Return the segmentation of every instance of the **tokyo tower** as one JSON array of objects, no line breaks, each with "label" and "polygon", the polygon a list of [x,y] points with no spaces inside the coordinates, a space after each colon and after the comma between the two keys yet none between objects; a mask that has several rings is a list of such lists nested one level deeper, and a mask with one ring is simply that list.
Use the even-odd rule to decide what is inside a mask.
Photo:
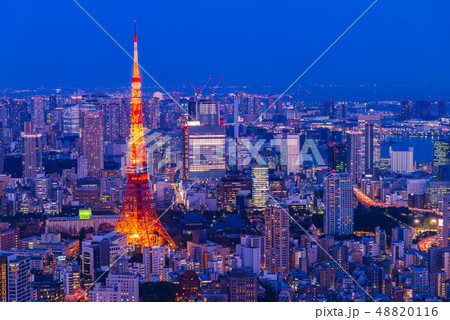
[{"label": "tokyo tower", "polygon": [[138,244],[144,247],[164,245],[165,241],[175,248],[176,246],[159,219],[155,210],[149,186],[149,180],[147,170],[147,165],[141,100],[141,79],[139,72],[136,27],[135,21],[134,50],[134,59],[132,85],[132,108],[129,149],[128,162],[125,168],[127,175],[127,184],[123,207],[116,229],[118,233],[127,234],[127,241],[128,245]]}]

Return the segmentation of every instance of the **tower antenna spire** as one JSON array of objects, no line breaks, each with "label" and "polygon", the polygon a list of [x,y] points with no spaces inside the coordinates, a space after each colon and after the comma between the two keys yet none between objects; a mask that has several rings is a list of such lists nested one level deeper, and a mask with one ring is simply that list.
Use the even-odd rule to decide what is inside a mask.
[{"label": "tower antenna spire", "polygon": [[134,20],[135,30],[134,38],[136,42],[137,40],[137,33],[136,20]]}]

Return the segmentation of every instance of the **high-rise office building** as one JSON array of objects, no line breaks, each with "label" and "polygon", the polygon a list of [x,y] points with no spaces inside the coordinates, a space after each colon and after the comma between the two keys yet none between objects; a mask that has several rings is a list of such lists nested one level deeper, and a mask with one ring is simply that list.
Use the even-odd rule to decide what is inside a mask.
[{"label": "high-rise office building", "polygon": [[361,154],[361,160],[364,166],[364,173],[379,166],[380,162],[381,154],[381,143],[380,139],[381,121],[381,115],[358,115],[358,123],[359,129],[362,133],[361,148],[360,150]]},{"label": "high-rise office building", "polygon": [[409,147],[409,149],[405,151],[393,150],[391,149],[390,153],[391,155],[391,172],[406,173],[412,173],[414,169],[413,168],[414,163],[413,160],[413,155],[414,149],[413,147]]},{"label": "high-rise office building", "polygon": [[104,148],[103,141],[103,112],[99,110],[83,110],[81,120],[82,138],[82,155],[87,158],[88,166],[88,175],[99,177],[100,171],[104,169],[103,148]]},{"label": "high-rise office building", "polygon": [[220,114],[219,103],[216,101],[208,100],[204,99],[196,100],[196,119],[201,124],[205,126],[219,126],[220,122]]},{"label": "high-rise office building", "polygon": [[298,135],[287,135],[287,159],[286,157],[287,165],[287,174],[292,174],[290,173],[296,174],[300,172],[300,165],[299,161],[300,151],[300,136]]},{"label": "high-rise office building", "polygon": [[267,166],[257,165],[252,168],[252,197],[253,207],[258,210],[264,209],[267,205],[269,201],[268,190],[269,192],[269,175]]},{"label": "high-rise office building", "polygon": [[265,257],[265,264],[269,271],[274,273],[287,274],[289,271],[289,216],[282,208],[273,206],[267,206],[265,209],[264,219],[265,223],[265,248],[266,252]]},{"label": "high-rise office building", "polygon": [[33,118],[32,116],[33,127],[35,130],[40,129],[43,127],[45,118],[44,115],[44,101],[42,96],[35,96],[33,100]]},{"label": "high-rise office building", "polygon": [[22,134],[23,144],[22,164],[23,166],[23,177],[26,181],[29,180],[35,180],[37,173],[43,171],[42,148],[42,136],[39,132],[39,134]]},{"label": "high-rise office building", "polygon": [[450,247],[450,195],[447,195],[443,197],[443,222],[442,241],[442,247]]},{"label": "high-rise office building", "polygon": [[349,155],[348,154],[348,149],[346,145],[342,144],[329,144],[328,149],[328,167],[332,170],[334,170],[338,172],[347,172],[348,160]]},{"label": "high-rise office building", "polygon": [[183,129],[183,159],[184,169],[183,167],[184,178],[190,180],[194,179],[221,178],[225,176],[226,169],[225,146],[225,129],[221,126],[201,126],[199,122],[189,122]]},{"label": "high-rise office building", "polygon": [[353,216],[353,196],[352,179],[350,175],[346,173],[330,173],[325,176],[324,187],[324,202],[325,206],[324,223],[324,230],[325,234],[335,235],[348,234],[352,234],[354,225]]},{"label": "high-rise office building", "polygon": [[361,162],[362,157],[361,150],[362,132],[358,131],[347,131],[346,134],[347,156],[347,171],[352,177],[355,182],[359,182],[362,177],[364,166],[362,160]]},{"label": "high-rise office building", "polygon": [[437,140],[435,141],[434,142],[434,155],[433,162],[436,167],[448,165],[450,165],[450,141],[448,140]]},{"label": "high-rise office building", "polygon": [[330,117],[330,119],[335,119],[336,115],[335,104],[333,101],[325,101],[324,103],[323,101],[323,105],[324,113],[325,115]]},{"label": "high-rise office building", "polygon": [[450,194],[450,181],[428,181],[426,184],[426,194],[428,195],[430,207],[433,209],[442,209],[442,200],[444,196]]}]

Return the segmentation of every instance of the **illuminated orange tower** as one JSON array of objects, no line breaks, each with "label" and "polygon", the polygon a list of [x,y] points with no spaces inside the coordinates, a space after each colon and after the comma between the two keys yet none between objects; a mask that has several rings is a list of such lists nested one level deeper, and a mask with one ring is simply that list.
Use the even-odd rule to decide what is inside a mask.
[{"label": "illuminated orange tower", "polygon": [[138,244],[143,247],[154,246],[162,246],[166,240],[172,247],[176,247],[173,241],[158,218],[152,200],[147,170],[147,165],[141,101],[141,80],[139,72],[136,27],[136,21],[135,24],[134,47],[134,59],[132,85],[132,108],[129,149],[128,162],[125,168],[127,175],[127,185],[123,208],[116,229],[118,233],[127,234],[127,239],[128,245]]}]

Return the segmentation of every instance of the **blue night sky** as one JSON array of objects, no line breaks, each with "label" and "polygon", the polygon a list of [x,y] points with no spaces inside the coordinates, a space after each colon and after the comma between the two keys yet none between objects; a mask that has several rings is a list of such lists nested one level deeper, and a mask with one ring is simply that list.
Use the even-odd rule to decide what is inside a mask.
[{"label": "blue night sky", "polygon": [[[137,19],[140,62],[163,86],[181,86],[190,80],[198,86],[211,76],[212,84],[224,76],[223,85],[262,85],[287,86],[296,78],[371,4],[372,0],[293,0],[289,1],[239,0],[215,1],[211,0],[167,1],[139,0],[127,1],[97,0],[79,0],[80,4],[127,50],[132,53],[134,28],[133,21]],[[72,0],[22,0],[0,2],[0,37],[2,45],[0,52],[0,88],[29,88],[43,86],[105,87],[129,85],[132,68],[131,60],[121,50]],[[450,99],[450,18],[450,0],[380,0],[299,83],[304,85],[321,84],[336,84],[351,85],[363,83],[391,86],[396,85],[427,86],[443,88],[441,92]],[[143,86],[152,85],[149,78],[143,74]]]}]

